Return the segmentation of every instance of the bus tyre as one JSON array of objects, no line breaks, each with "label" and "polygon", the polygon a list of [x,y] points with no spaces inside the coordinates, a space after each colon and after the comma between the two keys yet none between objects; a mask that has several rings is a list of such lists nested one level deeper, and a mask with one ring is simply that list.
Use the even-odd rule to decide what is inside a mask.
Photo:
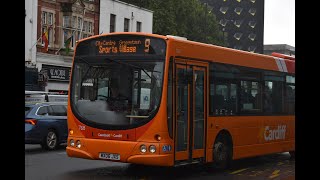
[{"label": "bus tyre", "polygon": [[296,158],[295,157],[295,151],[290,151],[289,153],[292,159]]},{"label": "bus tyre", "polygon": [[231,153],[230,148],[226,142],[227,141],[221,141],[221,139],[215,143],[214,148],[214,167],[218,169],[225,169],[230,167],[231,163]]},{"label": "bus tyre", "polygon": [[55,131],[51,129],[52,130],[49,130],[47,134],[44,138],[43,142],[41,143],[41,147],[46,150],[53,150],[57,148],[58,144],[58,137]]}]

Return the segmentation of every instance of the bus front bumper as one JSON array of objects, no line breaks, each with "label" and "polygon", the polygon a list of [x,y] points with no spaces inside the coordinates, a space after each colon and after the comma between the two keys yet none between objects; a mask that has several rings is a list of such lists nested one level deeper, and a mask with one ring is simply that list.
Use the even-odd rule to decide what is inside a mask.
[{"label": "bus front bumper", "polygon": [[[142,142],[133,142],[117,141],[113,141],[86,139],[81,138],[81,142],[83,142],[82,146],[79,148],[72,146],[68,143],[68,146],[66,148],[66,152],[69,157],[74,157],[95,160],[104,160],[116,162],[120,162],[138,164],[148,165],[161,166],[173,166],[173,154],[163,154],[159,153],[160,149],[157,145],[157,153],[153,154],[149,152],[150,153],[140,153],[139,147]],[[100,153],[111,153],[120,155],[120,160],[114,160],[104,159],[100,158]],[[147,145],[148,143],[142,143]]]}]

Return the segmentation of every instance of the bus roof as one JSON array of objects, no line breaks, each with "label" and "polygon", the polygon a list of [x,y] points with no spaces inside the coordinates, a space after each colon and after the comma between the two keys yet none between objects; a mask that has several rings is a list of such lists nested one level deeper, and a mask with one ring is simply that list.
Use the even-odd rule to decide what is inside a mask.
[{"label": "bus roof", "polygon": [[88,40],[94,38],[106,36],[127,35],[134,35],[147,36],[159,38],[166,40],[171,42],[171,48],[167,50],[177,58],[184,58],[198,60],[236,65],[255,68],[269,70],[277,71],[294,74],[295,72],[295,61],[284,58],[279,57],[240,50],[225,47],[212,44],[205,44],[205,43],[188,40],[187,38],[169,35],[165,36],[163,35],[146,33],[136,32],[116,32],[112,33],[109,33],[98,35],[93,36],[79,40],[79,42]]}]

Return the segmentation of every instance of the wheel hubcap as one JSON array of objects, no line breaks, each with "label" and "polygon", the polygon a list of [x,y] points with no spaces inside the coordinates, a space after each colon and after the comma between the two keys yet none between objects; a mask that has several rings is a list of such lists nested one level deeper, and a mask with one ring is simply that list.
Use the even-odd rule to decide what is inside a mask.
[{"label": "wheel hubcap", "polygon": [[56,136],[57,135],[53,132],[49,132],[47,138],[47,143],[48,147],[53,148],[55,147],[57,139]]},{"label": "wheel hubcap", "polygon": [[219,148],[217,150],[218,154],[218,159],[221,161],[225,160],[227,155],[227,154],[225,146],[221,145],[217,147]]}]

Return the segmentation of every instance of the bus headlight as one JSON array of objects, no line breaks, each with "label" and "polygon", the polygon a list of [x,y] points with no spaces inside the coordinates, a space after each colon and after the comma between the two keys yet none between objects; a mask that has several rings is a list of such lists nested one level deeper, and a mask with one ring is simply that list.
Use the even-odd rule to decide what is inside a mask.
[{"label": "bus headlight", "polygon": [[72,138],[70,141],[70,146],[74,146],[75,144],[74,140]]},{"label": "bus headlight", "polygon": [[149,146],[149,150],[151,153],[155,153],[156,151],[156,146],[152,145]]},{"label": "bus headlight", "polygon": [[143,153],[145,153],[147,151],[147,147],[145,145],[141,145],[140,147],[140,151]]},{"label": "bus headlight", "polygon": [[77,140],[76,143],[76,147],[79,148],[81,147],[81,143],[80,140]]}]

